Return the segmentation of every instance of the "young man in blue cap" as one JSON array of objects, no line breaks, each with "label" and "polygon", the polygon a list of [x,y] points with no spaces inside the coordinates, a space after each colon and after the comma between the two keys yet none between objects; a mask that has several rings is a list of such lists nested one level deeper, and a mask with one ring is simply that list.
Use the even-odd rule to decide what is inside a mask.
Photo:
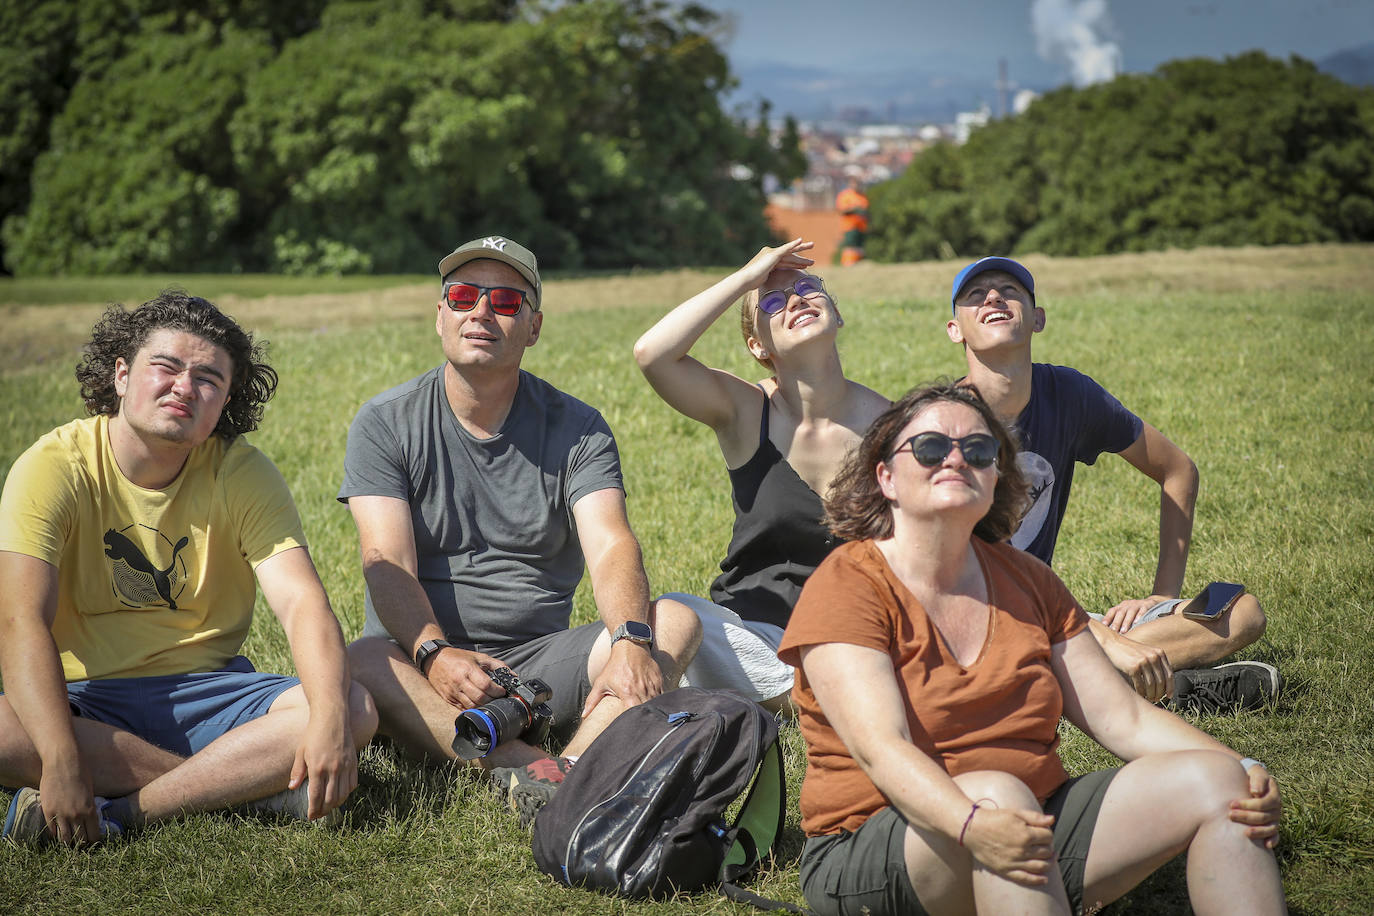
[{"label": "young man in blue cap", "polygon": [[1020,434],[1022,450],[1017,459],[1032,482],[1032,503],[1011,543],[1050,564],[1071,488],[1075,461],[1091,465],[1103,451],[1116,453],[1160,486],[1159,559],[1150,596],[1121,601],[1093,623],[1092,631],[1115,665],[1142,695],[1154,702],[1169,694],[1176,705],[1208,711],[1260,706],[1277,693],[1281,680],[1273,666],[1251,661],[1204,668],[1255,641],[1265,630],[1265,616],[1256,598],[1245,593],[1219,618],[1204,622],[1179,614],[1198,485],[1198,470],[1188,455],[1153,426],[1136,416],[1091,378],[1071,368],[1031,362],[1032,335],[1045,329],[1046,312],[1036,304],[1034,278],[1022,264],[1009,258],[985,257],[961,269],[952,286],[952,316],[946,327],[951,341],[965,345],[968,384],[975,385],[1000,418]]}]

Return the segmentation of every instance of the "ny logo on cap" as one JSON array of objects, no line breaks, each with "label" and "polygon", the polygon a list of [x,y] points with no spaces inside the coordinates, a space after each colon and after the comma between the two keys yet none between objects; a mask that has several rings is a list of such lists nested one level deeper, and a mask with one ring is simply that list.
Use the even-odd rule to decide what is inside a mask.
[{"label": "ny logo on cap", "polygon": [[488,237],[482,241],[482,247],[492,249],[503,252],[508,240],[498,237]]}]

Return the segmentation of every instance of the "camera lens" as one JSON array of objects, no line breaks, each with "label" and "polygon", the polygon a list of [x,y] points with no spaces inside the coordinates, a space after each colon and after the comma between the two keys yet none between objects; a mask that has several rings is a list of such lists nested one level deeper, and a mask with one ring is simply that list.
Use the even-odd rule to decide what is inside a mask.
[{"label": "camera lens", "polygon": [[491,701],[479,707],[462,712],[455,721],[455,735],[452,745],[455,752],[464,759],[472,759],[486,756],[494,747],[522,734],[531,723],[531,713],[523,700],[513,697],[503,697]]},{"label": "camera lens", "polygon": [[481,708],[465,711],[459,715],[455,722],[455,737],[453,741],[453,748],[463,759],[473,759],[485,756],[499,742],[497,726]]}]

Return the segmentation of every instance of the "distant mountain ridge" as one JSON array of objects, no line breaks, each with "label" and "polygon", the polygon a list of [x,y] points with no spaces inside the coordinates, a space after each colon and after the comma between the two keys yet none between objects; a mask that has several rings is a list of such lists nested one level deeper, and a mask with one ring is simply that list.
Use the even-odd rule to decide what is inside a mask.
[{"label": "distant mountain ridge", "polygon": [[[900,68],[871,73],[840,72],[819,67],[777,63],[757,63],[736,68],[740,86],[727,98],[727,105],[752,109],[760,97],[771,101],[774,115],[791,114],[801,120],[889,121],[899,123],[952,122],[957,112],[971,110],[984,103],[997,115],[1000,101],[993,71],[982,77],[959,76],[934,66]],[[1374,41],[1332,54],[1315,63],[1319,69],[1355,86],[1374,86]],[[1031,79],[1018,81],[1014,71],[1008,101],[1021,89],[1028,88],[1041,93],[1056,87],[1056,82],[1043,80],[1043,71]]]},{"label": "distant mountain ridge", "polygon": [[1374,41],[1371,42],[1335,53],[1317,62],[1318,68],[1350,84],[1360,86],[1374,86]]},{"label": "distant mountain ridge", "polygon": [[[729,104],[751,106],[761,97],[772,102],[774,115],[791,114],[802,120],[842,119],[912,123],[952,121],[956,112],[973,109],[984,102],[996,113],[999,104],[995,84],[995,71],[980,79],[954,75],[929,67],[914,67],[867,73],[846,73],[813,66],[804,67],[786,64],[754,64],[736,69],[741,86],[729,97]],[[854,117],[862,110],[868,110],[868,117]]]}]

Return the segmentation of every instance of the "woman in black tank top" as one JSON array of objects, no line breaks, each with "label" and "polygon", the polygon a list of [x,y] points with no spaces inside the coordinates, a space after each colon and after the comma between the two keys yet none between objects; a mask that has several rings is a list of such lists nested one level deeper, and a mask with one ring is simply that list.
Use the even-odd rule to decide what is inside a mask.
[{"label": "woman in black tank top", "polygon": [[[687,679],[694,684],[732,689],[775,708],[786,705],[792,670],[776,658],[776,648],[804,581],[837,543],[824,526],[820,501],[848,450],[859,441],[871,420],[889,405],[889,400],[843,375],[835,337],[844,320],[820,277],[806,271],[815,263],[805,254],[813,244],[797,238],[779,247],[764,247],[747,265],[675,308],[639,338],[634,357],[652,387],[671,407],[714,430],[731,480],[734,531],[709,601],[675,593],[670,596],[696,608],[707,632]],[[740,326],[747,349],[771,375],[757,384],[701,363],[688,354],[695,341],[742,296]]]}]

